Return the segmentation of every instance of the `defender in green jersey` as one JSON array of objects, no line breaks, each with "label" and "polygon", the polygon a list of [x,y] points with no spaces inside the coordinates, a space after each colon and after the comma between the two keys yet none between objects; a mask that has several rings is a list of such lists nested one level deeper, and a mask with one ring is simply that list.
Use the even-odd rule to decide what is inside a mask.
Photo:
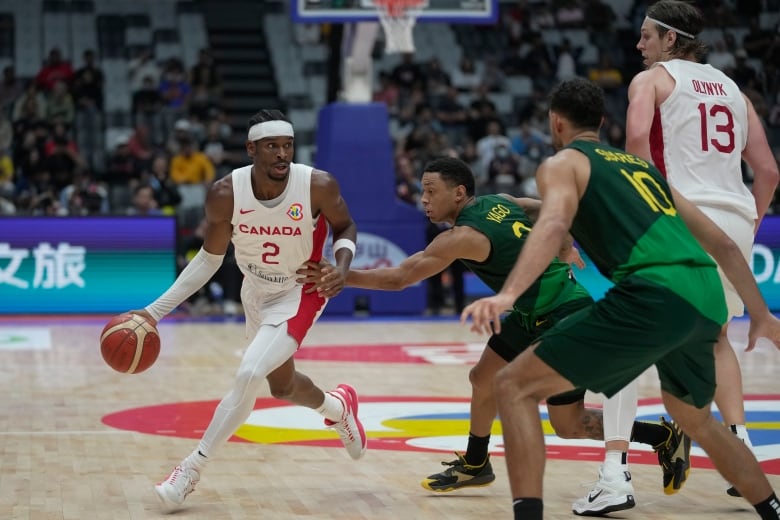
[{"label": "defender in green jersey", "polygon": [[[427,217],[433,222],[450,224],[452,228],[441,233],[422,251],[413,254],[396,267],[349,271],[346,282],[347,286],[384,290],[400,290],[441,272],[454,261],[461,261],[493,290],[499,291],[525,244],[541,203],[535,199],[513,197],[505,194],[474,197],[474,176],[467,164],[456,158],[442,158],[427,163],[422,178],[423,193],[421,201]],[[491,336],[477,364],[471,369],[472,397],[470,407],[470,434],[466,453],[451,462],[442,463],[449,469],[427,477],[421,484],[430,491],[445,492],[469,486],[489,485],[495,478],[489,460],[488,449],[492,425],[497,412],[493,386],[494,375],[555,324],[582,309],[590,307],[593,301],[586,289],[573,278],[570,263],[584,266],[569,237],[528,290],[508,306],[511,310],[501,323],[501,332]],[[551,425],[562,438],[587,438],[604,440],[602,410],[584,408],[585,390],[549,398],[547,402]],[[672,424],[643,423],[631,439],[670,452],[689,449],[690,443],[686,436],[674,435]],[[320,284],[320,264],[311,264],[310,268],[299,271],[305,283]],[[617,510],[635,505],[631,495]]]},{"label": "defender in green jersey", "polygon": [[611,396],[654,364],[658,370],[665,407],[682,428],[706,451],[717,468],[756,508],[762,518],[778,519],[777,498],[751,451],[711,416],[710,406],[715,390],[713,346],[726,316],[723,291],[715,265],[698,242],[716,259],[738,291],[750,314],[749,348],[763,335],[780,347],[780,321],[770,314],[748,266],[734,242],[692,204],[672,190],[653,166],[634,156],[598,143],[604,106],[603,91],[590,81],[575,78],[556,87],[550,96],[550,127],[557,154],[541,165],[535,176],[543,202],[539,217],[509,277],[497,295],[474,302],[465,308],[461,320],[473,318],[473,331],[500,332],[502,311],[534,285],[570,231],[602,273],[616,283],[603,299],[554,326],[496,375],[496,394],[503,427],[508,471],[514,502],[515,518],[541,520],[544,442],[539,422],[538,401],[582,387]]}]

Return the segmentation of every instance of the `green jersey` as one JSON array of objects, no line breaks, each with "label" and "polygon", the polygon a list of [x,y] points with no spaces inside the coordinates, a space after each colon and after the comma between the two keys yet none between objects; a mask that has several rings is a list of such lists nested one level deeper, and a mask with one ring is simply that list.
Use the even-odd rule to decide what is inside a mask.
[{"label": "green jersey", "polygon": [[722,322],[723,302],[714,297],[711,289],[691,282],[690,269],[712,270],[713,289],[721,291],[715,264],[691,233],[675,207],[669,186],[659,171],[641,158],[604,144],[587,141],[576,141],[566,146],[584,153],[589,159],[591,166],[590,178],[570,231],[578,244],[593,261],[602,274],[616,283],[630,275],[636,275],[669,289],[690,303],[704,315],[715,321]]},{"label": "green jersey", "polygon": [[[474,203],[463,208],[455,222],[455,226],[467,226],[473,228],[487,237],[491,245],[490,255],[483,263],[462,259],[464,265],[489,287],[496,292],[500,291],[506,279],[513,268],[523,246],[532,228],[532,223],[523,209],[506,198],[496,195],[484,195],[476,198]],[[565,302],[589,296],[586,290],[572,279],[571,270],[569,265],[556,259],[551,263],[543,274],[515,302],[513,309],[527,316],[536,316],[545,314]]]}]

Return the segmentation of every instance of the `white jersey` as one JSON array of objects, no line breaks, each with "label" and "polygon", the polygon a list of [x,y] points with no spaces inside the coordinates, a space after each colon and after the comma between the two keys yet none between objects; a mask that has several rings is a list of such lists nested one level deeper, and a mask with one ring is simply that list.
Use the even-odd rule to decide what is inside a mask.
[{"label": "white jersey", "polygon": [[244,275],[244,285],[250,284],[254,289],[266,294],[274,294],[291,290],[297,285],[296,272],[307,260],[320,261],[327,232],[327,223],[322,215],[313,219],[310,186],[313,167],[291,163],[287,185],[281,195],[271,200],[257,200],[254,195],[251,182],[251,165],[236,169],[232,173],[234,200],[234,207],[231,222],[233,229],[232,241],[235,247],[235,255],[238,266]]},{"label": "white jersey", "polygon": [[656,110],[650,137],[651,153],[655,164],[673,187],[698,206],[730,209],[751,220],[758,218],[754,198],[742,181],[741,154],[746,145],[748,124],[746,103],[738,87],[727,75],[709,65],[676,59],[653,65],[664,67],[675,80],[675,86],[671,94]]}]

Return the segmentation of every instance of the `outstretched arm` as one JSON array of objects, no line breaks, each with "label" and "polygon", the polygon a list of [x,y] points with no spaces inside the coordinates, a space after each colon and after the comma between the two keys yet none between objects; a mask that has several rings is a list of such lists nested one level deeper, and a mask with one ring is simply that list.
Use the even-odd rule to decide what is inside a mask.
[{"label": "outstretched arm", "polygon": [[[490,254],[490,242],[484,235],[471,228],[459,226],[439,234],[424,250],[411,255],[395,267],[360,270],[353,269],[347,274],[346,285],[352,287],[391,291],[399,291],[441,272],[453,262],[463,258],[483,260]],[[311,263],[298,271],[300,281],[318,286],[321,275],[320,265]]]},{"label": "outstretched arm", "polygon": [[131,311],[140,314],[155,323],[174,309],[209,281],[221,266],[232,235],[232,227],[231,222],[233,207],[232,179],[227,177],[212,185],[208,193],[205,204],[205,212],[206,224],[203,247],[188,264],[168,290],[152,303],[142,310]]}]

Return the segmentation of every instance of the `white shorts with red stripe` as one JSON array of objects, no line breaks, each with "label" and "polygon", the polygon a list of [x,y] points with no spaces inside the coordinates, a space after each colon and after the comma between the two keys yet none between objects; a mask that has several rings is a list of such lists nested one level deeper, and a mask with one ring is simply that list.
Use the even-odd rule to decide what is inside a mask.
[{"label": "white shorts with red stripe", "polygon": [[241,299],[246,319],[246,333],[248,338],[254,338],[262,325],[278,325],[286,321],[288,334],[296,340],[299,346],[312,326],[320,316],[328,300],[316,293],[305,294],[303,286],[297,285],[291,289],[283,292],[270,294],[245,281],[242,286],[241,293]]}]

